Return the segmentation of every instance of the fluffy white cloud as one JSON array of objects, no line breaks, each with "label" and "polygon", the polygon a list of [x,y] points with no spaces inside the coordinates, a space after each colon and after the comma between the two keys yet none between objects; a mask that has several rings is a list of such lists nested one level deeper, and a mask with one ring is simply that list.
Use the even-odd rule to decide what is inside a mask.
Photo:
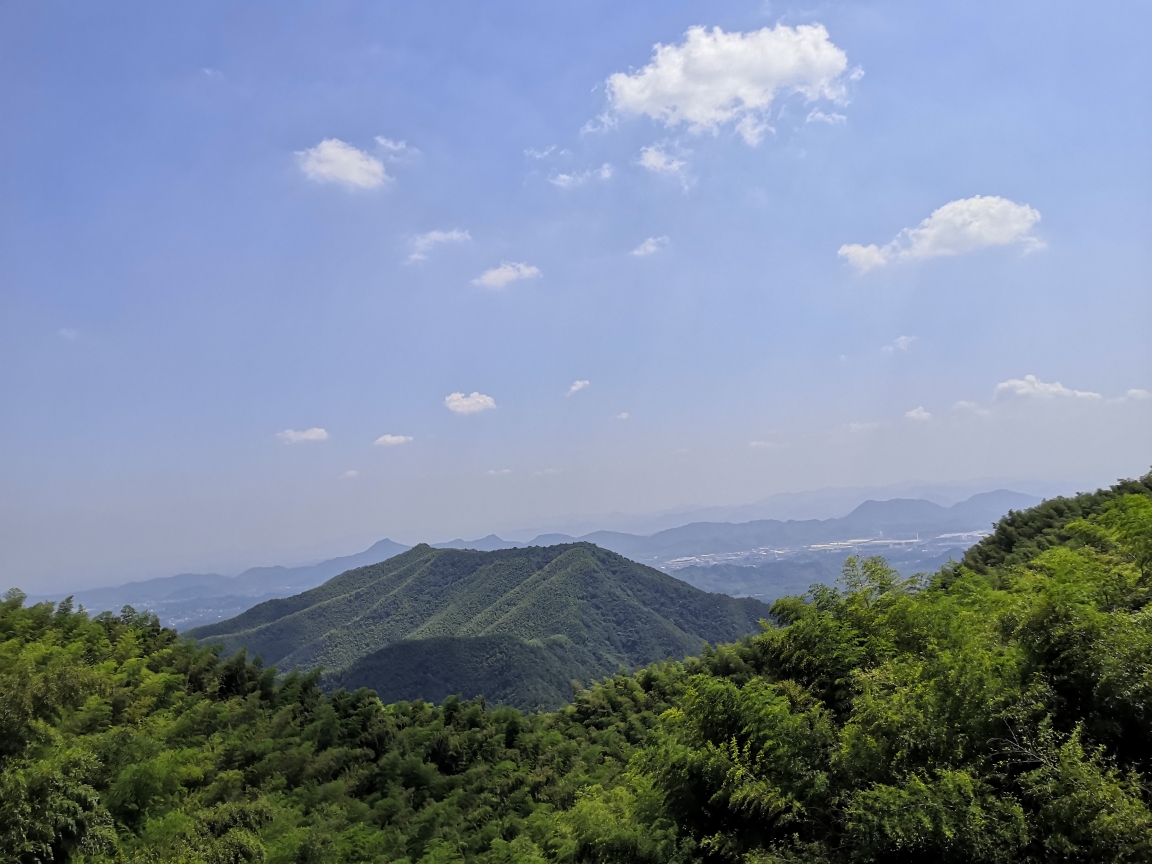
[{"label": "fluffy white cloud", "polygon": [[570,396],[573,394],[590,386],[590,380],[578,380],[573,382],[568,391],[567,395]]},{"label": "fluffy white cloud", "polygon": [[354,479],[359,476],[359,472],[355,470],[349,470],[342,473],[340,477],[347,479]]},{"label": "fluffy white cloud", "polygon": [[1042,382],[1033,375],[1027,375],[1021,379],[1010,379],[996,385],[995,392],[996,397],[1009,396],[1044,399],[1073,397],[1078,398],[1098,399],[1102,398],[1100,394],[1095,392],[1074,390],[1066,387],[1059,382],[1049,383]]},{"label": "fluffy white cloud", "polygon": [[510,262],[502,262],[500,266],[488,270],[471,282],[476,285],[493,289],[501,289],[511,282],[519,280],[540,277],[542,273],[539,268],[524,263]]},{"label": "fluffy white cloud", "polygon": [[444,403],[449,410],[455,413],[467,415],[477,413],[497,407],[493,398],[475,391],[469,395],[459,392],[454,392],[445,398]]},{"label": "fluffy white cloud", "polygon": [[277,433],[277,437],[289,444],[305,442],[320,441],[326,440],[329,436],[325,429],[317,427],[313,427],[302,431],[287,429]]},{"label": "fluffy white cloud", "polygon": [[888,345],[882,346],[881,351],[885,353],[893,353],[898,350],[906,352],[915,342],[919,341],[919,337],[913,336],[901,336],[896,338],[893,342]]},{"label": "fluffy white cloud", "polygon": [[830,41],[827,30],[820,24],[792,26],[780,25],[746,33],[691,27],[680,45],[656,44],[652,61],[634,74],[616,73],[608,79],[607,90],[612,107],[622,114],[646,115],[672,128],[684,122],[692,132],[714,131],[732,121],[749,146],[758,143],[767,127],[764,117],[776,95],[799,94],[811,102],[822,98],[840,102],[845,98],[844,74],[847,69],[847,55]]},{"label": "fluffy white cloud", "polygon": [[638,164],[647,169],[655,172],[676,175],[680,175],[687,163],[674,158],[657,145],[642,147]]},{"label": "fluffy white cloud", "polygon": [[666,235],[659,237],[649,237],[631,251],[632,256],[643,257],[649,256],[667,247],[670,241]]},{"label": "fluffy white cloud", "polygon": [[1126,401],[1131,400],[1136,401],[1152,399],[1152,392],[1141,389],[1130,389],[1119,399]]},{"label": "fluffy white cloud", "polygon": [[506,468],[502,469],[491,469],[487,471],[488,475],[493,476],[505,475],[513,473],[512,470],[513,469]]},{"label": "fluffy white cloud", "polygon": [[627,420],[630,416],[628,412],[623,412],[609,419],[620,420]]},{"label": "fluffy white cloud", "polygon": [[931,419],[931,414],[925,410],[923,406],[919,406],[905,413],[905,418],[906,418],[918,421],[925,421]]},{"label": "fluffy white cloud", "polygon": [[311,179],[322,182],[337,182],[351,187],[376,188],[390,180],[381,161],[370,155],[338,139],[324,139],[315,147],[297,152],[302,170]]},{"label": "fluffy white cloud", "polygon": [[468,231],[453,230],[449,231],[433,230],[423,234],[419,235],[411,241],[411,252],[408,257],[408,261],[426,260],[430,251],[435,247],[442,244],[464,242],[472,240]]},{"label": "fluffy white cloud", "polygon": [[584,184],[593,179],[608,180],[613,176],[613,168],[610,164],[606,163],[599,168],[569,174],[559,173],[549,178],[549,182],[563,189],[570,189]]},{"label": "fluffy white cloud", "polygon": [[889,243],[883,246],[852,244],[841,245],[838,254],[859,270],[864,271],[901,259],[921,259],[962,254],[987,247],[1019,243],[1029,250],[1043,248],[1044,242],[1029,233],[1042,216],[1031,206],[1015,203],[1001,196],[978,196],[949,202],[936,210],[916,227],[904,229]]},{"label": "fluffy white cloud", "polygon": [[374,441],[374,445],[379,446],[384,446],[388,447],[402,445],[414,440],[412,436],[388,434],[384,434]]}]

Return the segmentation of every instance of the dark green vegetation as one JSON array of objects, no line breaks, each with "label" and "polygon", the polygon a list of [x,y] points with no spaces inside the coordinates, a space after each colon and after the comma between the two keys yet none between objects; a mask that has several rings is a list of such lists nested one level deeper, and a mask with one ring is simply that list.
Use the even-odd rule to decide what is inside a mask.
[{"label": "dark green vegetation", "polygon": [[284,669],[323,667],[331,671],[327,684],[354,689],[363,685],[375,690],[387,701],[420,698],[438,702],[450,694],[483,695],[491,702],[526,708],[558,708],[571,698],[573,680],[586,683],[619,670],[698,653],[705,642],[731,641],[756,630],[770,607],[755,600],[708,594],[662,573],[586,543],[482,552],[419,546],[379,564],[352,570],[296,597],[268,601],[231,620],[188,632],[203,644],[222,643],[226,655],[242,649]]},{"label": "dark green vegetation", "polygon": [[925,582],[901,579],[879,559],[847,561],[840,590],[825,588],[774,605],[776,622],[759,635],[708,650],[701,658],[608,678],[553,714],[531,714],[450,698],[437,708],[421,702],[383,705],[369,692],[322,694],[313,676],[277,677],[239,655],[225,661],[132,612],[95,617],[45,603],[27,609],[16,592],[0,604],[0,861],[171,862],[746,862],[1152,862],[1152,476],[1038,518],[1014,517],[973,556],[1034,548],[1034,558],[984,568],[954,567]]}]

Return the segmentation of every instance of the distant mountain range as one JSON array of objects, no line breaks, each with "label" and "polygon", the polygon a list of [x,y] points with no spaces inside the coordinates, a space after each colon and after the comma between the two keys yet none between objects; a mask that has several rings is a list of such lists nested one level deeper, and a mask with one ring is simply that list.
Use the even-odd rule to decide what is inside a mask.
[{"label": "distant mountain range", "polygon": [[450,694],[483,695],[489,700],[528,709],[557,707],[570,699],[572,680],[586,683],[624,667],[632,668],[662,659],[698,653],[704,642],[729,641],[756,630],[769,608],[758,600],[706,593],[668,575],[587,543],[486,552],[435,548],[422,544],[382,563],[354,569],[297,596],[264,602],[235,618],[187,632],[203,644],[221,643],[227,655],[243,649],[282,669],[326,667],[330,686],[374,688],[384,702],[420,698],[438,702]]},{"label": "distant mountain range", "polygon": [[865,501],[843,518],[819,520],[759,520],[741,523],[719,522],[699,522],[668,529],[646,536],[606,531],[598,531],[578,537],[557,534],[541,535],[526,543],[508,542],[494,535],[471,541],[457,540],[438,545],[442,548],[471,548],[485,550],[576,542],[590,542],[640,562],[658,565],[680,558],[767,548],[794,550],[813,545],[861,538],[870,539],[884,537],[894,540],[987,531],[1010,510],[1026,509],[1040,502],[1037,497],[1007,490],[977,494],[949,507],[918,499],[894,499],[886,501]]},{"label": "distant mountain range", "polygon": [[[526,542],[507,541],[494,534],[475,540],[457,539],[431,547],[488,551],[579,542],[588,542],[646,564],[675,572],[677,577],[705,589],[767,600],[805,589],[812,581],[833,581],[845,556],[855,551],[884,555],[903,573],[936,569],[950,557],[958,559],[977,538],[972,532],[988,529],[1010,510],[1023,510],[1040,502],[1038,497],[1006,490],[981,493],[948,507],[918,498],[863,502],[842,519],[768,520],[741,522],[696,522],[644,535],[599,530],[579,537],[546,533]],[[386,538],[363,552],[303,567],[256,567],[231,578],[217,574],[186,574],[76,592],[73,601],[93,611],[118,610],[125,605],[156,612],[165,625],[183,630],[231,618],[265,600],[289,596],[314,587],[342,572],[386,560],[410,548]],[[920,543],[875,544],[867,549],[842,546],[818,550],[810,547],[863,538],[897,541],[920,537]],[[30,601],[63,599],[63,592],[31,597]],[[740,555],[762,549],[783,550],[770,556]]]},{"label": "distant mountain range", "polygon": [[[331,559],[314,565],[295,567],[272,566],[251,568],[233,577],[216,574],[185,574],[80,591],[72,593],[74,603],[95,612],[106,610],[118,611],[126,605],[156,613],[165,625],[181,630],[234,616],[264,600],[291,595],[314,587],[347,570],[385,560],[411,548],[384,538],[362,553]],[[29,602],[62,599],[63,595],[58,592],[52,595],[29,595]]]}]

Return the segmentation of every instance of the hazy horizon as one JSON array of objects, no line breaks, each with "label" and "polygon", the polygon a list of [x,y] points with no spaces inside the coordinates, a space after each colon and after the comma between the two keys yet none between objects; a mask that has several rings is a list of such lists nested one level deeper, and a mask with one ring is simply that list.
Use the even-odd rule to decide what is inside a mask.
[{"label": "hazy horizon", "polygon": [[193,570],[225,572],[346,555],[379,539],[444,541],[596,519],[637,520],[683,508],[734,507],[782,493],[921,485],[1018,484],[1089,490],[1147,472],[1152,462],[1152,57],[1143,41],[1152,8],[1111,2],[1092,8],[1044,3],[774,2],[337,4],[259,7],[210,2],[82,8],[51,1],[0,7],[0,106],[6,121],[0,152],[0,587],[108,584]]}]

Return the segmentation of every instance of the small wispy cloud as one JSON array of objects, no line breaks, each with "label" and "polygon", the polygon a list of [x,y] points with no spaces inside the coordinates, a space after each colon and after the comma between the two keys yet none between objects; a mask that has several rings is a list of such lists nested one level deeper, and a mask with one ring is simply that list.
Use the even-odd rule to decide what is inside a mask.
[{"label": "small wispy cloud", "polygon": [[349,470],[340,474],[341,478],[350,479],[354,479],[359,476],[359,472],[355,470]]},{"label": "small wispy cloud", "polygon": [[1066,387],[1059,382],[1048,383],[1041,381],[1034,375],[1027,375],[1020,379],[1010,379],[996,385],[995,394],[997,398],[1008,396],[1014,397],[1047,399],[1058,398],[1068,398],[1101,399],[1101,394],[1090,391],[1080,391]]},{"label": "small wispy cloud", "polygon": [[369,189],[379,187],[390,180],[381,161],[365,152],[336,138],[323,140],[314,147],[296,153],[301,169],[309,179],[319,182],[334,182],[350,187]]},{"label": "small wispy cloud", "polygon": [[960,400],[953,404],[952,410],[959,411],[965,411],[973,413],[979,416],[987,416],[991,413],[988,409],[981,407],[978,403],[965,400]]},{"label": "small wispy cloud", "polygon": [[57,331],[58,336],[68,341],[75,341],[79,336],[78,330],[71,328],[62,328]]},{"label": "small wispy cloud", "polygon": [[670,242],[669,237],[664,236],[658,237],[650,237],[646,239],[629,253],[636,257],[646,257],[655,254],[668,246]]},{"label": "small wispy cloud", "polygon": [[551,468],[544,468],[546,469],[541,469],[534,472],[537,476],[548,476],[557,474],[561,473],[561,469]]},{"label": "small wispy cloud", "polygon": [[871,431],[880,428],[882,424],[880,422],[872,421],[867,422],[850,422],[847,427],[850,432],[855,433],[861,433]]},{"label": "small wispy cloud", "polygon": [[529,157],[538,160],[544,159],[557,149],[556,145],[551,145],[541,150],[530,148],[524,149],[524,154]]},{"label": "small wispy cloud", "polygon": [[577,380],[571,384],[566,395],[570,396],[590,386],[590,380]]},{"label": "small wispy cloud", "polygon": [[512,470],[513,469],[506,468],[502,469],[492,469],[488,470],[487,474],[491,476],[505,475],[513,473]]},{"label": "small wispy cloud", "polygon": [[749,442],[749,447],[755,449],[777,449],[780,445],[770,441],[756,440]]},{"label": "small wispy cloud", "polygon": [[549,177],[549,182],[563,189],[571,189],[585,184],[593,179],[608,180],[613,176],[614,170],[611,164],[606,163],[597,168],[574,173],[559,173]]},{"label": "small wispy cloud", "polygon": [[537,267],[520,262],[502,262],[499,266],[488,270],[472,281],[472,284],[492,289],[501,289],[513,281],[541,277],[543,272]]},{"label": "small wispy cloud", "polygon": [[212,79],[220,79],[224,78],[224,74],[222,71],[209,67],[203,67],[200,72],[206,77]]},{"label": "small wispy cloud", "polygon": [[417,148],[407,144],[404,140],[397,141],[381,136],[376,136],[375,140],[390,161],[400,161],[421,155]]},{"label": "small wispy cloud", "polygon": [[301,430],[287,429],[277,433],[277,437],[289,444],[320,441],[327,440],[329,436],[325,429],[318,427],[313,427],[305,430]]},{"label": "small wispy cloud", "polygon": [[467,230],[454,230],[449,231],[433,230],[417,236],[412,240],[410,245],[411,251],[407,260],[411,262],[426,260],[432,249],[442,244],[468,242],[472,238]]},{"label": "small wispy cloud", "polygon": [[930,420],[932,415],[922,406],[919,406],[904,413],[904,417],[916,421],[925,421]]},{"label": "small wispy cloud", "polygon": [[641,148],[638,164],[648,170],[658,173],[681,176],[687,163],[683,160],[677,159],[670,155],[660,145],[652,145]]},{"label": "small wispy cloud", "polygon": [[848,118],[845,115],[837,113],[826,113],[817,109],[813,109],[806,117],[806,123],[820,122],[832,125],[837,125],[846,123]]},{"label": "small wispy cloud", "polygon": [[893,353],[897,351],[907,352],[912,345],[920,340],[918,336],[899,336],[891,343],[882,347],[881,351],[885,353]]},{"label": "small wispy cloud", "polygon": [[414,440],[413,436],[389,434],[384,434],[374,441],[374,445],[379,446],[389,447],[402,445],[410,442]]},{"label": "small wispy cloud", "polygon": [[475,391],[469,395],[459,392],[454,392],[445,398],[444,403],[447,408],[454,413],[465,415],[478,413],[487,410],[495,409],[497,407],[493,398],[487,395]]},{"label": "small wispy cloud", "polygon": [[1126,393],[1112,401],[1140,401],[1152,399],[1152,392],[1142,389],[1129,389]]},{"label": "small wispy cloud", "polygon": [[614,416],[609,419],[624,421],[628,420],[630,416],[628,412],[623,412]]}]

